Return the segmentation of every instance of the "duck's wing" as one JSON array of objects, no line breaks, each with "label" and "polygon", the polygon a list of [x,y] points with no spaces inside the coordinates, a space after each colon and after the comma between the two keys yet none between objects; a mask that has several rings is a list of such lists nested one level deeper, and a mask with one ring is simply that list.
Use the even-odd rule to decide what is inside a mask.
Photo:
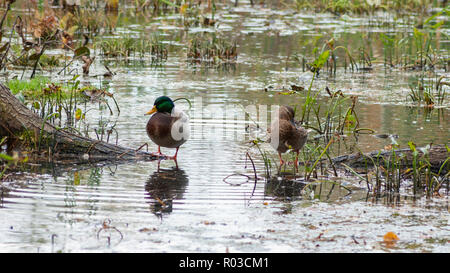
[{"label": "duck's wing", "polygon": [[294,150],[300,150],[305,144],[307,140],[308,134],[307,130],[302,127],[295,127],[293,126],[292,130],[289,136],[290,137],[286,139],[287,146],[288,144]]},{"label": "duck's wing", "polygon": [[287,143],[287,140],[291,137],[292,131],[295,128],[290,121],[282,119],[277,119],[271,124],[270,135],[270,145],[278,151],[283,153],[287,151],[289,148],[289,143]]}]

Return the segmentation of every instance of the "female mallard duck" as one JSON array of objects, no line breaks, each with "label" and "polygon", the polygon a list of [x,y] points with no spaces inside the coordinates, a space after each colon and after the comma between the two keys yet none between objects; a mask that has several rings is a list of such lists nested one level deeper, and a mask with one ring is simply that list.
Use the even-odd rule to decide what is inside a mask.
[{"label": "female mallard duck", "polygon": [[179,110],[175,107],[174,102],[169,97],[161,96],[156,99],[153,107],[146,115],[154,114],[149,120],[146,127],[147,133],[151,140],[158,145],[158,153],[161,155],[160,147],[172,148],[176,148],[176,152],[174,156],[168,158],[176,160],[179,147],[187,141],[190,135],[189,120],[188,116],[183,111]]},{"label": "female mallard duck", "polygon": [[[279,110],[279,114],[278,119],[276,119],[272,122],[271,126],[268,130],[270,137],[269,141],[272,147],[278,151],[280,162],[280,166],[284,164],[281,154],[284,153],[290,149],[294,150],[296,153],[296,157],[294,165],[297,169],[299,151],[304,145],[306,142],[308,134],[307,130],[300,126],[296,125],[297,121],[294,120],[294,116],[295,112],[290,106],[281,106]],[[276,134],[278,131],[278,137]]]}]

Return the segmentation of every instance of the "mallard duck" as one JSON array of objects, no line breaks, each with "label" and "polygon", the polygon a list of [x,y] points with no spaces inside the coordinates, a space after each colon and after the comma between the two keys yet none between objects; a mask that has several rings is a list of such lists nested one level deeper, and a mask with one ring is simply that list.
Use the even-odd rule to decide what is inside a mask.
[{"label": "mallard duck", "polygon": [[[285,163],[282,158],[281,154],[291,149],[296,152],[296,156],[294,165],[297,169],[299,152],[302,148],[306,142],[308,134],[307,130],[302,127],[297,125],[294,116],[295,113],[293,108],[289,106],[281,106],[279,109],[279,114],[278,118],[273,121],[270,128],[268,129],[269,137],[269,141],[271,145],[278,153],[281,167]],[[278,131],[278,137],[276,134]]]},{"label": "mallard duck", "polygon": [[179,147],[187,141],[190,135],[189,120],[188,116],[182,111],[176,108],[172,99],[166,96],[161,96],[155,100],[153,108],[145,114],[148,115],[154,114],[149,120],[146,127],[147,133],[151,140],[158,145],[158,154],[164,156],[161,152],[160,147],[172,148],[176,148],[175,156],[167,157],[176,161]]}]

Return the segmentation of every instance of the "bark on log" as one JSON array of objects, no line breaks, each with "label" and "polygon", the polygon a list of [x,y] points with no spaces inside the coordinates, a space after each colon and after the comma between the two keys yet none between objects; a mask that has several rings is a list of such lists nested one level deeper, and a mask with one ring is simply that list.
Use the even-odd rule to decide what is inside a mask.
[{"label": "bark on log", "polygon": [[48,151],[48,150],[57,151],[52,154],[48,154],[51,158],[60,160],[67,159],[78,161],[125,160],[154,160],[160,157],[155,154],[142,151],[137,152],[133,149],[127,148],[96,140],[80,136],[64,130],[59,130],[35,114],[17,99],[6,86],[0,83],[0,137],[6,135],[13,141],[26,130],[33,132],[35,136],[45,135],[50,141],[42,141],[41,150]]},{"label": "bark on log", "polygon": [[[345,163],[345,164],[355,168],[369,166],[373,166],[372,160],[378,164],[385,166],[385,161],[390,162],[393,155],[392,151],[383,150],[381,151],[376,151],[366,154],[356,153],[348,155],[339,156],[331,160],[335,164]],[[445,175],[450,170],[450,160],[446,161],[450,155],[445,145],[438,144],[440,145],[432,145],[428,152],[428,160],[431,166],[434,171],[439,171],[443,164],[445,163],[445,165],[442,169],[441,174]],[[397,158],[401,158],[400,163],[402,167],[412,167],[413,160],[414,160],[412,151],[408,148],[404,149],[400,149],[394,150]],[[423,160],[423,153],[420,148],[417,148],[418,152],[417,161]]]}]

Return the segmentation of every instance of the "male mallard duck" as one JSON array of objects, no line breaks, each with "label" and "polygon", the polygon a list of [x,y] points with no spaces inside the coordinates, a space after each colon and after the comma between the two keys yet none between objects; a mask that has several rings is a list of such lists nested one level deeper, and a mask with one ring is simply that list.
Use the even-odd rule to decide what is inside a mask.
[{"label": "male mallard duck", "polygon": [[[297,121],[294,120],[294,111],[292,107],[288,106],[281,106],[279,110],[279,114],[278,119],[276,119],[272,122],[271,126],[268,130],[270,137],[269,141],[272,147],[278,151],[280,162],[280,166],[284,164],[281,154],[285,152],[290,149],[294,150],[296,153],[296,158],[294,164],[297,169],[299,151],[304,145],[306,142],[308,134],[307,130],[300,126],[296,125]],[[278,138],[276,133],[278,132]]]},{"label": "male mallard duck", "polygon": [[161,96],[156,99],[153,107],[146,115],[154,114],[149,120],[146,127],[147,133],[151,140],[158,145],[158,153],[161,155],[160,147],[172,148],[176,148],[176,152],[174,156],[168,158],[176,160],[179,147],[187,141],[190,135],[189,124],[189,118],[184,112],[176,108],[173,101],[169,97]]}]

